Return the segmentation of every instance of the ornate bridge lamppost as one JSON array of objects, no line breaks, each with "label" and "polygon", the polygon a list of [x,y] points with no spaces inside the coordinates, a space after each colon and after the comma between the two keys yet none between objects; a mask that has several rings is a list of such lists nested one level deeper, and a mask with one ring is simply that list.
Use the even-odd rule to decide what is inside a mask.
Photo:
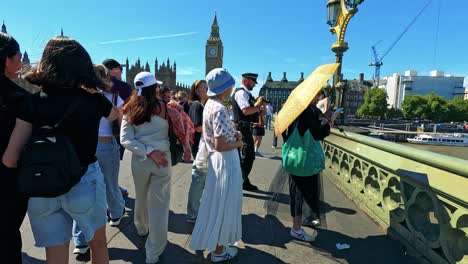
[{"label": "ornate bridge lamppost", "polygon": [[[327,5],[327,24],[331,26],[330,31],[337,36],[337,42],[333,43],[331,49],[335,54],[336,58],[336,62],[340,64],[333,77],[333,87],[335,91],[335,107],[343,106],[343,104],[345,89],[341,72],[342,66],[342,59],[343,55],[348,49],[348,43],[344,41],[346,30],[350,19],[356,14],[358,10],[357,6],[361,4],[365,0],[328,0]],[[336,123],[344,124],[345,114],[342,114],[340,120]]]}]

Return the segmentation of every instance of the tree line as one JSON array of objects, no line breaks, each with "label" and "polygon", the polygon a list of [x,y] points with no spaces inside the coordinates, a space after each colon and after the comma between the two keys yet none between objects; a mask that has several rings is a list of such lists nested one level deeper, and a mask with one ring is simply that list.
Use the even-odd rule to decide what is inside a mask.
[{"label": "tree line", "polygon": [[459,122],[468,121],[468,101],[458,96],[451,100],[448,100],[441,96],[434,93],[423,95],[412,94],[406,95],[400,109],[388,108],[387,97],[385,89],[371,88],[364,94],[364,104],[360,106],[356,113],[358,117],[381,119],[385,118],[388,119],[404,117],[408,119],[414,119],[414,118],[431,120],[435,122]]}]

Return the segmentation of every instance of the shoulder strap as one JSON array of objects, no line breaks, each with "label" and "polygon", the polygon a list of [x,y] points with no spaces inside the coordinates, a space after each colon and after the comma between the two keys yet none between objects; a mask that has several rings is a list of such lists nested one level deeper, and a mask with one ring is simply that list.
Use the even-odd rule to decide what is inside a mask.
[{"label": "shoulder strap", "polygon": [[117,107],[118,95],[118,93],[114,92],[112,94],[112,104],[116,107]]},{"label": "shoulder strap", "polygon": [[63,123],[70,115],[70,114],[74,112],[81,102],[81,100],[83,99],[79,98],[75,100],[72,105],[69,106],[65,113],[62,117],[54,126],[54,128],[56,128],[60,127]]}]

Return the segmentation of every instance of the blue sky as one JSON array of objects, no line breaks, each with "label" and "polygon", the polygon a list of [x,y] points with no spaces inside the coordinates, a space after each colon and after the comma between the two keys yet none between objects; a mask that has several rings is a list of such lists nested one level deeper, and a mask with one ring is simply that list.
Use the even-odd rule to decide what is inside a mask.
[{"label": "blue sky", "polygon": [[[23,50],[28,52],[32,61],[37,61],[48,39],[59,34],[62,26],[66,35],[76,39],[84,45],[96,64],[108,57],[116,58],[123,63],[128,56],[131,64],[139,57],[144,64],[148,60],[153,71],[155,59],[176,61],[178,68],[177,81],[190,85],[196,79],[204,78],[205,61],[204,56],[205,42],[209,35],[215,11],[218,15],[221,36],[224,46],[224,66],[239,80],[242,72],[258,72],[260,81],[264,80],[270,71],[275,79],[280,79],[285,71],[289,80],[298,80],[301,71],[307,75],[319,65],[334,62],[334,56],[329,47],[337,38],[330,34],[326,19],[326,0],[254,0],[217,1],[211,0],[190,0],[100,1],[82,0],[78,1],[56,0],[41,1],[3,0],[1,4],[0,19],[5,21],[9,33],[17,39]],[[468,56],[464,48],[468,42],[467,16],[468,0],[433,0],[429,7],[385,59],[381,71],[381,77],[413,68],[423,75],[434,69],[444,70],[446,74],[468,76]],[[355,79],[361,71],[367,79],[372,78],[374,70],[368,65],[372,57],[371,46],[381,40],[377,47],[378,52],[382,54],[418,12],[430,0],[365,0],[350,23],[346,37],[350,48],[345,54],[343,64],[344,78]],[[436,24],[440,5],[439,31]],[[258,92],[260,85],[253,92]]]}]

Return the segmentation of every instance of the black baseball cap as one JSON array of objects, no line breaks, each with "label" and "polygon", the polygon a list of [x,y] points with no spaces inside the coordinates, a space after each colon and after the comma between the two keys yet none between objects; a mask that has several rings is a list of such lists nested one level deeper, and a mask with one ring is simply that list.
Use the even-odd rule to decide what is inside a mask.
[{"label": "black baseball cap", "polygon": [[119,68],[122,69],[122,65],[120,63],[113,59],[107,59],[105,60],[104,60],[102,64],[108,69],[111,70],[115,68]]}]

